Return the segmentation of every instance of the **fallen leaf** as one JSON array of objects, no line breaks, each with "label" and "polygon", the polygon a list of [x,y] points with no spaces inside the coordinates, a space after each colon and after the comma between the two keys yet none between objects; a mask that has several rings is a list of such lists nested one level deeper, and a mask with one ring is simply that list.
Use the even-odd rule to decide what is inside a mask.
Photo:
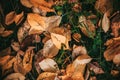
[{"label": "fallen leaf", "polygon": [[85,47],[83,46],[73,46],[72,57],[75,58],[80,55],[87,54],[87,51]]},{"label": "fallen leaf", "polygon": [[43,17],[38,14],[29,13],[27,17],[28,22],[31,26],[29,33],[30,34],[40,34],[44,31],[47,31],[49,29],[47,28],[59,26],[61,19],[61,17],[59,16]]},{"label": "fallen leaf", "polygon": [[119,34],[120,26],[120,13],[117,13],[113,18],[111,22],[111,26],[112,32],[114,37],[118,37],[120,33]]},{"label": "fallen leaf", "polygon": [[74,33],[72,36],[72,37],[76,42],[80,42],[81,36],[79,33]]},{"label": "fallen leaf", "polygon": [[95,30],[95,25],[89,20],[87,20],[85,16],[80,16],[79,19],[79,26],[77,26],[81,28],[80,29],[83,33],[85,35],[91,38],[94,38],[96,29]]},{"label": "fallen leaf", "polygon": [[97,62],[92,63],[94,64],[90,63],[88,65],[89,67],[91,71],[92,71],[96,74],[103,74],[105,72],[103,70]]},{"label": "fallen leaf", "polygon": [[15,11],[12,11],[6,15],[5,20],[5,24],[8,25],[9,25],[14,22],[16,14]]},{"label": "fallen leaf", "polygon": [[31,0],[20,0],[21,4],[26,7],[31,8],[33,6],[30,1]]},{"label": "fallen leaf", "polygon": [[[24,12],[20,12],[22,13],[16,15],[15,18],[15,20],[14,20],[16,24],[16,25],[20,24],[24,17]],[[24,1],[25,1],[26,0],[24,0]]]},{"label": "fallen leaf", "polygon": [[95,4],[95,8],[99,11],[104,14],[106,12],[107,12],[107,16],[110,16],[111,11],[112,13],[113,7],[112,2],[113,4],[112,0],[97,0]]},{"label": "fallen leaf", "polygon": [[1,33],[0,36],[5,37],[11,36],[10,35],[14,32],[11,30],[5,30],[7,31],[3,31],[2,35]]},{"label": "fallen leaf", "polygon": [[13,73],[9,75],[3,80],[25,80],[25,76],[20,73]]},{"label": "fallen leaf", "polygon": [[20,50],[20,46],[18,42],[12,42],[11,44],[11,48],[12,47],[15,52],[16,50],[16,52]]},{"label": "fallen leaf", "polygon": [[8,55],[6,56],[0,57],[0,66],[2,66],[8,62],[12,57],[13,56]]},{"label": "fallen leaf", "polygon": [[34,46],[33,48],[31,47],[30,49],[30,47],[26,50],[23,60],[23,67],[27,73],[31,71],[32,67],[32,63],[34,52],[33,53]]},{"label": "fallen leaf", "polygon": [[0,52],[0,57],[3,57],[11,54],[11,48],[9,47],[1,51]]},{"label": "fallen leaf", "polygon": [[6,71],[13,67],[13,65],[16,60],[16,58],[14,56],[12,59],[8,61],[5,65],[2,66],[2,75],[4,75],[5,71]]},{"label": "fallen leaf", "polygon": [[120,65],[120,53],[119,52],[114,56],[113,61],[113,63],[117,65]]},{"label": "fallen leaf", "polygon": [[51,38],[55,46],[59,49],[61,49],[62,44],[66,45],[66,37],[62,35],[54,33],[51,33]]},{"label": "fallen leaf", "polygon": [[42,53],[44,57],[51,58],[57,55],[59,50],[53,43],[51,39],[47,41],[44,45]]},{"label": "fallen leaf", "polygon": [[19,29],[17,33],[18,40],[20,43],[24,40],[22,39],[26,39],[25,38],[28,34],[30,27],[29,23],[26,21]]},{"label": "fallen leaf", "polygon": [[47,58],[43,60],[39,63],[39,65],[43,71],[54,72],[58,71],[59,69],[57,64],[53,59]]},{"label": "fallen leaf", "polygon": [[40,74],[39,75],[37,78],[37,80],[44,80],[42,79],[47,80],[55,80],[56,73],[48,72],[44,72]]},{"label": "fallen leaf", "polygon": [[4,31],[5,29],[1,23],[0,24],[0,36]]},{"label": "fallen leaf", "polygon": [[119,75],[120,72],[117,70],[111,70],[111,75],[115,76]]},{"label": "fallen leaf", "polygon": [[110,26],[110,22],[109,18],[108,18],[106,13],[105,12],[102,20],[102,29],[103,29],[105,33],[109,30]]}]

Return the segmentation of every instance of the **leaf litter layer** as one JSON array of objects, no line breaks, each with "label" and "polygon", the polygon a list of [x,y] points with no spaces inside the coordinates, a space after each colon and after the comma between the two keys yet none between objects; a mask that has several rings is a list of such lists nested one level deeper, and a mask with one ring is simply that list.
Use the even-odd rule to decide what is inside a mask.
[{"label": "leaf litter layer", "polygon": [[16,79],[19,80],[119,80],[120,70],[120,32],[119,34],[120,26],[120,15],[119,0],[8,0],[1,0],[0,3],[0,43],[1,41],[0,48],[0,79],[5,80],[11,79],[12,80]]}]

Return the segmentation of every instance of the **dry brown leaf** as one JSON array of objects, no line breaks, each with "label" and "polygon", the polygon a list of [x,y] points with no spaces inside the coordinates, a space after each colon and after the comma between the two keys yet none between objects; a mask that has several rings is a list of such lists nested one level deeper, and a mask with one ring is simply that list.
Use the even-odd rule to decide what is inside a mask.
[{"label": "dry brown leaf", "polygon": [[30,1],[31,0],[20,0],[21,4],[26,7],[31,8],[33,6]]},{"label": "dry brown leaf", "polygon": [[20,73],[13,73],[9,75],[3,80],[25,80],[25,76],[24,76]]},{"label": "dry brown leaf", "polygon": [[1,23],[0,24],[0,36],[4,31],[5,29]]},{"label": "dry brown leaf", "polygon": [[104,56],[107,61],[112,61],[116,54],[118,54],[120,49],[120,43],[119,42],[120,40],[117,40],[113,39],[112,43],[108,45],[108,46],[104,53]]},{"label": "dry brown leaf", "polygon": [[57,55],[59,50],[53,43],[51,39],[47,41],[44,45],[43,49],[42,54],[44,57],[51,58]]},{"label": "dry brown leaf", "polygon": [[110,26],[110,21],[108,17],[107,18],[107,13],[104,13],[104,15],[102,21],[102,29],[103,29],[105,33],[109,30]]},{"label": "dry brown leaf", "polygon": [[45,13],[50,12],[55,12],[55,10],[54,9],[50,9],[50,8],[39,5],[38,9],[39,8],[42,12],[47,12]]},{"label": "dry brown leaf", "polygon": [[61,49],[62,44],[66,45],[67,47],[66,42],[66,37],[62,35],[54,33],[51,33],[51,38],[55,46],[59,49]]},{"label": "dry brown leaf", "polygon": [[14,22],[16,14],[15,11],[12,11],[6,15],[5,20],[5,24],[8,25],[9,25]]},{"label": "dry brown leaf", "polygon": [[[20,24],[24,17],[24,12],[20,12],[22,13],[16,15],[15,17],[15,21],[16,25]],[[23,0],[25,1],[27,0]]]},{"label": "dry brown leaf", "polygon": [[91,75],[90,80],[97,80],[96,76],[92,76]]},{"label": "dry brown leaf", "polygon": [[115,55],[113,59],[113,63],[117,65],[120,65],[120,53],[118,52],[119,53]]},{"label": "dry brown leaf", "polygon": [[2,75],[4,75],[5,71],[6,71],[13,67],[13,65],[16,60],[16,58],[14,56],[12,59],[8,61],[5,65],[2,66]]},{"label": "dry brown leaf", "polygon": [[111,70],[111,75],[116,76],[120,73],[118,70]]},{"label": "dry brown leaf", "polygon": [[12,42],[11,44],[11,48],[12,47],[15,52],[16,50],[16,52],[20,50],[20,46],[18,42]]},{"label": "dry brown leaf", "polygon": [[0,57],[0,66],[2,66],[8,62],[12,57],[13,56],[6,55],[8,56]]},{"label": "dry brown leaf", "polygon": [[16,56],[16,61],[14,63],[14,67],[13,65],[14,72],[24,74],[22,75],[26,75],[27,72],[26,71],[23,67],[22,61],[22,57],[21,59],[19,52],[20,53],[19,51]]},{"label": "dry brown leaf", "polygon": [[85,54],[87,54],[87,51],[85,47],[83,46],[75,46],[77,45],[73,46],[72,57],[75,58],[80,55]]},{"label": "dry brown leaf", "polygon": [[43,60],[39,63],[39,65],[43,71],[53,72],[57,72],[59,69],[57,64],[53,59],[47,58]]},{"label": "dry brown leaf", "polygon": [[90,70],[92,71],[96,74],[103,74],[105,72],[103,70],[97,62],[93,62],[95,63],[89,63],[88,65]]},{"label": "dry brown leaf", "polygon": [[72,36],[72,37],[76,42],[80,42],[81,36],[79,33],[74,33]]},{"label": "dry brown leaf", "polygon": [[95,25],[89,20],[87,20],[85,16],[81,16],[80,15],[79,20],[80,25],[79,26],[82,32],[87,36],[91,38],[93,38],[95,35],[95,30],[96,32]]},{"label": "dry brown leaf", "polygon": [[20,27],[17,33],[17,35],[19,43],[20,43],[24,40],[22,39],[26,39],[25,38],[28,34],[30,27],[29,23],[27,21],[23,24],[24,25]]},{"label": "dry brown leaf", "polygon": [[1,34],[0,35],[0,36],[5,37],[11,36],[10,35],[14,32],[11,30],[7,30],[5,31]]},{"label": "dry brown leaf", "polygon": [[119,34],[120,26],[120,13],[117,13],[113,18],[111,22],[112,26],[111,24],[112,32],[114,37],[118,37],[120,33]]},{"label": "dry brown leaf", "polygon": [[47,28],[58,26],[59,26],[61,19],[61,17],[59,16],[43,17],[38,14],[35,14],[31,13],[29,14],[28,14],[27,18],[28,22],[31,26],[29,33],[30,34],[36,34],[36,33],[40,34],[44,31],[47,31]]},{"label": "dry brown leaf", "polygon": [[37,79],[38,80],[44,80],[42,79],[47,80],[54,80],[56,75],[56,73],[48,72],[44,72],[40,74],[39,75]]},{"label": "dry brown leaf", "polygon": [[1,51],[0,52],[0,57],[7,56],[5,55],[10,55],[11,53],[11,48],[9,47]]},{"label": "dry brown leaf", "polygon": [[113,9],[112,0],[97,0],[95,4],[95,8],[102,13],[103,13],[107,12],[107,16],[110,16],[110,12],[111,13]]},{"label": "dry brown leaf", "polygon": [[32,63],[34,52],[33,51],[34,47],[31,47],[27,49],[24,56],[23,61],[23,67],[27,73],[31,71],[32,67]]}]

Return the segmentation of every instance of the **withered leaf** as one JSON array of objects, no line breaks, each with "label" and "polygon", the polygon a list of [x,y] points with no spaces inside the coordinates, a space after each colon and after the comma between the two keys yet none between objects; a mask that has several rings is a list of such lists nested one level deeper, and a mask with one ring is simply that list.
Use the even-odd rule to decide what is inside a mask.
[{"label": "withered leaf", "polygon": [[23,40],[28,34],[30,27],[29,23],[27,21],[23,24],[24,25],[20,27],[17,33],[18,41],[21,43]]},{"label": "withered leaf", "polygon": [[4,32],[0,34],[0,36],[5,37],[11,36],[10,35],[14,32],[11,30],[5,30],[7,31],[2,31]]},{"label": "withered leaf", "polygon": [[14,51],[19,51],[20,50],[20,46],[18,42],[13,42],[11,43],[11,47],[12,47]]},{"label": "withered leaf", "polygon": [[44,72],[40,74],[39,75],[37,79],[38,80],[44,80],[42,79],[47,80],[54,80],[56,75],[56,73],[48,72]]},{"label": "withered leaf", "polygon": [[31,8],[33,6],[30,1],[31,0],[20,0],[21,4],[25,6],[26,7]]},{"label": "withered leaf", "polygon": [[5,24],[8,25],[9,25],[14,22],[16,14],[15,11],[12,11],[6,15],[5,20]]},{"label": "withered leaf", "polygon": [[53,43],[51,39],[47,41],[44,45],[42,54],[44,57],[51,58],[57,55],[57,54],[59,50]]},{"label": "withered leaf", "polygon": [[54,33],[51,33],[51,38],[55,46],[59,49],[61,49],[62,44],[65,44],[66,46],[66,37],[62,35]]},{"label": "withered leaf", "polygon": [[9,75],[3,80],[25,80],[25,76],[24,76],[20,73],[13,73]]},{"label": "withered leaf", "polygon": [[103,29],[105,33],[109,30],[110,26],[110,21],[108,17],[107,18],[107,13],[104,13],[104,15],[102,21],[102,29]]},{"label": "withered leaf", "polygon": [[7,56],[5,55],[10,55],[11,53],[11,48],[9,47],[5,49],[0,52],[0,57]]},{"label": "withered leaf", "polygon": [[97,62],[92,63],[94,64],[90,63],[88,65],[90,69],[90,70],[94,71],[95,74],[103,74],[105,72],[103,70]]},{"label": "withered leaf", "polygon": [[115,55],[113,59],[113,63],[117,65],[120,65],[120,53],[118,52],[119,53]]},{"label": "withered leaf", "polygon": [[33,50],[35,48],[28,48],[25,53],[23,60],[23,68],[24,68],[26,72],[30,72],[32,68],[32,62],[34,53]]},{"label": "withered leaf", "polygon": [[44,31],[47,31],[49,29],[47,28],[54,27],[59,26],[59,25],[61,21],[61,17],[59,16],[43,17],[38,14],[29,13],[27,17],[28,22],[31,26],[29,33],[30,34],[37,34],[35,33],[40,34]]},{"label": "withered leaf", "polygon": [[15,17],[15,21],[16,25],[20,24],[24,17],[24,12],[20,12],[22,13],[16,15]]},{"label": "withered leaf", "polygon": [[13,56],[7,55],[3,57],[0,57],[0,66],[2,66],[8,62],[12,57]]},{"label": "withered leaf", "polygon": [[96,32],[95,25],[89,20],[87,20],[85,16],[80,16],[79,19],[79,24],[81,24],[77,27],[80,27],[81,31],[87,36],[91,38],[93,38],[95,35],[95,30]]},{"label": "withered leaf", "polygon": [[39,65],[43,71],[54,72],[58,71],[59,69],[57,64],[53,59],[47,58],[43,60],[39,63]]}]

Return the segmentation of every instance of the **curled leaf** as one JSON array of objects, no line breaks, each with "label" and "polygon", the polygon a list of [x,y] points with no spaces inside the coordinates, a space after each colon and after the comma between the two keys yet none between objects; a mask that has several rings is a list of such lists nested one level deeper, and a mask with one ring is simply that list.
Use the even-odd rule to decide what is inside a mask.
[{"label": "curled leaf", "polygon": [[102,20],[102,29],[103,29],[105,33],[109,30],[110,26],[110,21],[108,17],[107,18],[107,13],[105,13]]},{"label": "curled leaf", "polygon": [[57,63],[52,59],[47,58],[43,60],[39,63],[39,64],[42,70],[44,71],[55,72],[59,70]]},{"label": "curled leaf", "polygon": [[11,36],[10,35],[14,32],[11,30],[5,30],[7,31],[2,31],[4,32],[0,34],[0,36],[5,37]]},{"label": "curled leaf", "polygon": [[18,42],[12,42],[11,45],[13,49],[13,50],[18,51],[20,50],[20,46]]},{"label": "curled leaf", "polygon": [[8,55],[7,56],[1,57],[0,58],[0,66],[2,66],[8,62],[12,57]]}]

